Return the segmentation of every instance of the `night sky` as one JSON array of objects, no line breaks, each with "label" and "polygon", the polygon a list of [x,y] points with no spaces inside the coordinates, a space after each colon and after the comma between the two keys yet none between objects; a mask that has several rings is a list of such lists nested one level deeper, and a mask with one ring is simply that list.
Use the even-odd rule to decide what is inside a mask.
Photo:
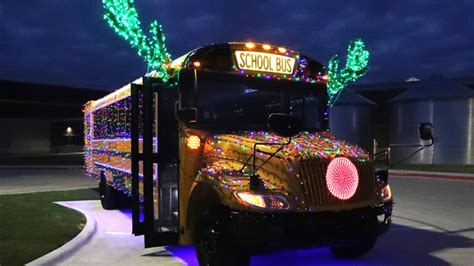
[{"label": "night sky", "polygon": [[[149,23],[156,18],[163,26],[170,54],[175,58],[194,48],[211,43],[251,40],[283,45],[302,52],[326,64],[333,54],[345,55],[347,45],[352,38],[363,38],[371,55],[368,74],[357,82],[362,83],[401,81],[413,76],[423,79],[430,77],[432,73],[443,73],[448,77],[474,77],[474,0],[367,0],[347,1],[285,0],[259,1],[241,0],[231,1],[189,0],[135,0],[144,31],[148,32]],[[0,79],[14,80],[111,90],[136,78],[146,72],[146,64],[127,43],[117,35],[104,21],[101,0],[1,0],[0,7]]]}]

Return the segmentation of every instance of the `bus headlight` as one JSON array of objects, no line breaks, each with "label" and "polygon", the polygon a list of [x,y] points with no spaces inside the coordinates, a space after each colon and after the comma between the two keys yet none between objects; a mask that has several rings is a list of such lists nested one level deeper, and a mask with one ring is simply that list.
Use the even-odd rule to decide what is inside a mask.
[{"label": "bus headlight", "polygon": [[391,189],[389,185],[390,184],[385,184],[387,185],[383,186],[380,192],[380,196],[383,202],[384,202],[388,201],[392,199],[392,194]]},{"label": "bus headlight", "polygon": [[265,194],[259,194],[248,192],[235,192],[235,195],[243,204],[252,206],[253,207],[265,208],[278,209],[289,209],[289,203],[283,195]]}]

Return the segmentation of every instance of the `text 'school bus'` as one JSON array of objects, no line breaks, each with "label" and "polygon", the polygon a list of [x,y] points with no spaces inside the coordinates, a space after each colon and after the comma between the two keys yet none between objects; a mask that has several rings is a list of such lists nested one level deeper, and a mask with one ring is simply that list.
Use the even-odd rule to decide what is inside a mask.
[{"label": "text 'school bus'", "polygon": [[199,262],[203,265],[249,264],[251,254],[286,247],[301,247],[313,245],[329,245],[337,257],[357,257],[369,251],[374,245],[378,236],[387,230],[391,221],[392,197],[387,180],[376,176],[372,159],[365,150],[333,137],[328,130],[328,99],[324,65],[295,51],[266,44],[236,42],[206,46],[192,51],[177,59],[167,67],[172,79],[165,84],[151,73],[96,101],[89,101],[85,107],[85,149],[86,173],[98,179],[102,204],[105,209],[118,208],[118,192],[128,195],[133,203],[133,234],[138,235],[145,234],[145,247],[174,244],[194,244]]}]

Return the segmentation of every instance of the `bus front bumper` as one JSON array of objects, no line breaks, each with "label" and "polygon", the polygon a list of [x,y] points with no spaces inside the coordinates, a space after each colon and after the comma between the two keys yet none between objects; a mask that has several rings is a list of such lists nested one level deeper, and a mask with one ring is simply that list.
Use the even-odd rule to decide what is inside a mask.
[{"label": "bus front bumper", "polygon": [[230,240],[236,244],[254,249],[260,247],[264,251],[285,247],[295,248],[309,246],[318,246],[335,245],[348,242],[357,237],[360,237],[360,231],[361,225],[370,217],[377,216],[377,223],[374,227],[372,233],[380,235],[387,231],[391,223],[391,217],[393,202],[391,201],[378,206],[356,209],[348,211],[333,212],[291,213],[279,213],[271,214],[229,211],[227,227],[232,237]]}]

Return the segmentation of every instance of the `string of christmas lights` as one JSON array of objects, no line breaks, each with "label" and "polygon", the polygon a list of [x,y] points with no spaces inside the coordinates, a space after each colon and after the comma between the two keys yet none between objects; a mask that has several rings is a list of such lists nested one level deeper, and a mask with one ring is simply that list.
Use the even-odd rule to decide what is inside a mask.
[{"label": "string of christmas lights", "polygon": [[[130,157],[129,124],[129,98],[125,98],[95,111],[92,104],[85,105],[85,123],[86,144],[85,149],[86,173],[93,176],[99,176],[102,167],[95,162],[103,163],[112,176],[113,182],[118,190],[130,191],[131,164]],[[369,160],[369,155],[360,148],[336,139],[329,133],[315,133],[303,132],[273,158],[266,162],[267,166],[257,171],[264,181],[265,187],[273,191],[278,191],[287,196],[291,196],[292,201],[304,204],[303,199],[299,196],[304,189],[304,183],[299,177],[298,162],[302,160],[328,160],[341,156],[351,158],[363,162]],[[253,145],[257,142],[284,143],[286,139],[265,131],[244,131],[232,134],[220,134],[209,137],[204,148],[204,156],[205,166],[200,172],[200,176],[205,180],[223,188],[228,200],[235,200],[232,191],[243,191],[248,189],[248,177],[251,172],[251,165],[246,165],[241,173],[240,170],[253,152]],[[268,153],[274,152],[278,146],[258,146],[261,152],[257,152],[257,165],[261,164],[269,157]]]},{"label": "string of christmas lights", "polygon": [[[84,107],[85,135],[85,144],[84,148],[85,154],[85,164],[86,174],[93,176],[99,176],[100,170],[94,162],[105,162],[109,165],[125,171],[131,171],[131,144],[130,140],[131,124],[131,96],[114,101],[113,97],[107,100],[108,102],[103,107],[101,102],[90,102]],[[141,97],[139,100],[139,106],[143,106]],[[139,127],[139,135],[142,131],[141,124]],[[111,171],[117,175],[121,174],[116,171]],[[96,107],[97,103],[100,103],[101,108]],[[139,115],[142,115],[142,107]]]},{"label": "string of christmas lights", "polygon": [[327,84],[328,96],[328,102],[329,106],[333,106],[341,92],[346,87],[348,83],[354,81],[365,74],[368,68],[369,52],[365,48],[364,42],[360,38],[350,42],[348,49],[348,53],[345,67],[339,71],[339,58],[337,54],[330,59],[328,66],[328,74],[329,78]]},{"label": "string of christmas lights", "polygon": [[165,44],[165,37],[163,33],[162,27],[157,21],[153,21],[150,26],[150,32],[151,38],[147,37],[142,31],[140,22],[135,7],[134,0],[103,0],[103,6],[105,10],[104,18],[107,22],[115,31],[119,35],[125,39],[133,48],[137,49],[139,55],[143,57],[148,64],[149,69],[156,71],[163,82],[167,82],[170,77],[167,71],[167,65],[171,60]]},{"label": "string of christmas lights", "polygon": [[[314,133],[304,132],[297,137],[293,138],[291,143],[283,148],[279,153],[283,158],[287,158],[291,160],[302,159],[330,159],[339,156],[347,157],[362,161],[369,160],[369,154],[359,147],[337,139],[329,133],[325,132],[320,132]],[[210,138],[208,142],[216,154],[225,153],[225,149],[229,146],[222,147],[221,145],[228,145],[230,144],[237,145],[242,154],[234,154],[238,160],[243,160],[239,156],[245,155],[252,150],[255,142],[284,143],[287,139],[265,131],[245,131],[232,134],[216,135]],[[274,152],[279,146],[267,146],[263,145],[260,149],[269,152]]]},{"label": "string of christmas lights", "polygon": [[[343,141],[338,140],[329,133],[313,133],[305,132],[297,137],[293,138],[291,143],[283,148],[278,154],[267,162],[264,167],[260,168],[257,172],[267,189],[283,194],[296,206],[305,206],[304,199],[300,196],[307,193],[306,185],[300,177],[301,173],[300,165],[302,161],[311,161],[326,162],[336,158],[348,158],[360,162],[366,162],[370,160],[369,155],[359,147],[351,145]],[[248,191],[249,180],[252,170],[251,165],[244,165],[253,152],[253,145],[257,142],[283,143],[286,139],[265,131],[245,131],[232,134],[221,134],[208,137],[204,150],[205,167],[201,169],[198,178],[204,182],[208,182],[222,189],[217,190],[225,201],[235,201],[233,191]],[[262,164],[278,147],[261,145],[258,149],[263,152],[257,152],[257,166]]]}]

